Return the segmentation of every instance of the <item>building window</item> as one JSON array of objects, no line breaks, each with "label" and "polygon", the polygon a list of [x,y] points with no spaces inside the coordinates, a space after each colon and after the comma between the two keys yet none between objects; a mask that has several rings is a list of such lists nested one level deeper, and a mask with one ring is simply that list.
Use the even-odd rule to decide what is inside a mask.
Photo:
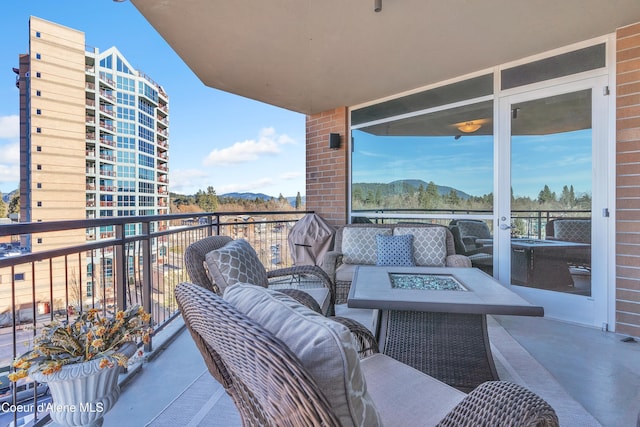
[{"label": "building window", "polygon": [[37,238],[37,242],[38,244],[42,244],[43,243],[43,239],[41,238]]},{"label": "building window", "polygon": [[138,155],[138,160],[139,166],[145,166],[151,168],[155,167],[154,166],[154,159],[151,157],[141,154]]},{"label": "building window", "polygon": [[37,201],[37,205],[38,207],[42,207],[42,202],[41,201]]},{"label": "building window", "polygon": [[17,273],[15,274],[14,275],[14,280],[17,281],[21,281],[25,280],[25,273]]},{"label": "building window", "polygon": [[42,183],[37,183],[36,185],[38,189],[41,189],[42,187]]},{"label": "building window", "polygon": [[[41,128],[39,127],[36,128],[36,133],[41,133]],[[40,151],[39,149],[37,150]],[[39,148],[41,147],[37,147]]]},{"label": "building window", "polygon": [[[493,90],[491,74],[429,90],[358,110],[352,111],[352,122],[358,122],[352,128],[351,136],[353,147],[351,178],[351,210],[408,209],[427,211],[471,209],[481,211],[491,211],[492,207],[494,142],[492,129],[493,117],[493,101],[474,102],[470,100],[464,103],[466,95],[471,93],[477,97],[485,96]],[[476,118],[482,118],[482,129],[474,133],[455,129]],[[436,110],[424,113],[425,108]]]},{"label": "building window", "polygon": [[42,114],[42,110],[41,109],[37,109],[36,111],[36,115],[40,115]]},{"label": "building window", "polygon": [[42,170],[42,165],[40,164],[39,163],[36,167],[37,170]]},{"label": "building window", "polygon": [[41,38],[41,34],[40,32],[36,32],[35,35],[36,38]]},{"label": "building window", "polygon": [[39,90],[36,91],[36,96],[40,97],[41,95],[41,91]]},{"label": "building window", "polygon": [[[36,146],[36,150],[37,152],[41,152],[42,151],[42,147],[40,146]],[[38,129],[40,129],[39,127]]]},{"label": "building window", "polygon": [[36,72],[36,78],[41,78],[41,72]]},{"label": "building window", "polygon": [[41,55],[40,53],[36,53],[36,59],[39,60],[41,59]]}]

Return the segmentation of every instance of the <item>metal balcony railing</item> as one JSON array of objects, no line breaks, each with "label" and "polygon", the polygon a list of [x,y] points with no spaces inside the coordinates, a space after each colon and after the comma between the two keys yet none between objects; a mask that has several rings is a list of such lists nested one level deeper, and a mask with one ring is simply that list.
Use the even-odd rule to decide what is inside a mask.
[{"label": "metal balcony railing", "polygon": [[[108,218],[50,222],[20,223],[0,225],[0,241],[11,241],[11,248],[21,248],[7,256],[0,256],[0,362],[0,375],[7,374],[12,360],[27,350],[35,335],[44,324],[56,319],[67,320],[90,308],[98,308],[106,316],[134,304],[139,304],[152,314],[155,329],[159,330],[179,313],[172,291],[178,283],[189,279],[183,263],[184,250],[193,242],[211,235],[228,235],[233,238],[245,238],[252,244],[267,269],[278,268],[292,265],[287,238],[287,230],[307,212],[297,211],[275,212],[191,213],[187,214]],[[66,242],[37,252],[29,252],[30,242],[37,240],[48,242]],[[17,388],[12,384],[10,404],[19,404]]]}]

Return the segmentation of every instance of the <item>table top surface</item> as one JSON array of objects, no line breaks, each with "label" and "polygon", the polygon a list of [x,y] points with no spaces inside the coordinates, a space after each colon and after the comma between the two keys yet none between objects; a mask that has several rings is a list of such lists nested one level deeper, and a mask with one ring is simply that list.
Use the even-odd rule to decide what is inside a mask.
[{"label": "table top surface", "polygon": [[[354,308],[363,308],[478,314],[544,316],[544,307],[534,305],[499,283],[492,277],[476,268],[424,267],[399,267],[359,266],[354,274],[348,298],[348,306]],[[389,273],[402,273],[440,275],[454,277],[466,290],[405,289],[392,287]]]}]

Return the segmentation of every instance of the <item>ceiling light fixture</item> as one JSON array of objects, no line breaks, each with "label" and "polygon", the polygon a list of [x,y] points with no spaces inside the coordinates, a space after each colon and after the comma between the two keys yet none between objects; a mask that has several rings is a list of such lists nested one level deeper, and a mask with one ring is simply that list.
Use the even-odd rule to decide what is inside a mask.
[{"label": "ceiling light fixture", "polygon": [[382,8],[382,0],[374,0],[374,11],[376,12],[380,12]]},{"label": "ceiling light fixture", "polygon": [[470,121],[471,122],[467,122],[457,125],[457,129],[465,133],[471,133],[476,131],[481,128],[481,124]]}]

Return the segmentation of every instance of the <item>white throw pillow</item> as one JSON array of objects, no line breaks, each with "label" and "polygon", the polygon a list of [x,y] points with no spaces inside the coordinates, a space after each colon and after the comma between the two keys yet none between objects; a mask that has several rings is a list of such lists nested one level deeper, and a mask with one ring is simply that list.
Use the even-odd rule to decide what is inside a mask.
[{"label": "white throw pillow", "polygon": [[286,295],[276,291],[247,284],[238,283],[227,288],[224,294],[224,298],[242,312],[279,338],[298,358],[318,384],[339,419],[342,426],[353,426],[372,427],[381,425],[379,415],[368,393],[351,333],[345,326],[310,310]]}]

